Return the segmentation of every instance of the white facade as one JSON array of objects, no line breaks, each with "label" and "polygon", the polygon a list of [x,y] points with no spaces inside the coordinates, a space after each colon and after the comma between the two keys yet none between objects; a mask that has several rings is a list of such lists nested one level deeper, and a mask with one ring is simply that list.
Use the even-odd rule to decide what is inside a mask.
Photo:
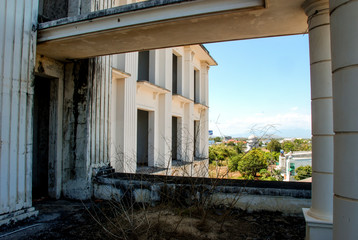
[{"label": "white facade", "polygon": [[[194,158],[201,159],[208,159],[208,147],[207,143],[208,135],[208,71],[210,65],[217,65],[202,46],[198,45],[193,46],[170,48],[123,54],[115,56],[116,61],[112,66],[112,89],[111,132],[112,136],[111,149],[111,163],[115,170],[121,172],[137,172],[137,166],[142,166],[165,169],[170,174],[173,159],[188,163],[193,162]],[[134,123],[134,127],[126,128]],[[174,141],[172,135],[175,128]],[[172,126],[173,122],[177,126]]]}]

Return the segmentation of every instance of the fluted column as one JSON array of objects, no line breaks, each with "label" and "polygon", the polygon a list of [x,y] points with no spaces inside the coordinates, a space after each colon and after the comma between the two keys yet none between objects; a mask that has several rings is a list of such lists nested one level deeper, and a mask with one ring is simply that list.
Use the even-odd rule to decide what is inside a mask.
[{"label": "fluted column", "polygon": [[358,63],[358,0],[330,0],[330,7],[331,34],[332,44],[332,58],[334,117],[334,129],[335,133],[334,142],[335,149],[334,164],[334,216],[333,239],[358,239],[358,159],[357,155],[358,145]]},{"label": "fluted column", "polygon": [[302,6],[307,14],[308,18],[310,53],[311,85],[312,129],[312,204],[310,209],[304,209],[306,219],[307,239],[332,239],[332,234],[333,195],[333,158],[334,154],[333,143],[334,134],[333,129],[333,109],[332,86],[330,39],[330,29],[329,6],[328,0],[306,0]]}]

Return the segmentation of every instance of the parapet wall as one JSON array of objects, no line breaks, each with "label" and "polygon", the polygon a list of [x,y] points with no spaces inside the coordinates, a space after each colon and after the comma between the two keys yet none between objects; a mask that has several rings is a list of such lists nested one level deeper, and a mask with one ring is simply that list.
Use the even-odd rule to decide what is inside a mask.
[{"label": "parapet wall", "polygon": [[204,204],[205,206],[226,207],[251,211],[278,211],[290,215],[298,215],[302,214],[302,208],[309,208],[311,204],[311,183],[293,182],[248,181],[244,180],[219,179],[161,176],[114,173],[107,175],[99,176],[94,179],[94,197],[102,199],[114,199],[118,201],[129,201],[139,203],[145,203],[153,205],[168,202],[177,202],[182,206],[188,206],[196,204]]}]

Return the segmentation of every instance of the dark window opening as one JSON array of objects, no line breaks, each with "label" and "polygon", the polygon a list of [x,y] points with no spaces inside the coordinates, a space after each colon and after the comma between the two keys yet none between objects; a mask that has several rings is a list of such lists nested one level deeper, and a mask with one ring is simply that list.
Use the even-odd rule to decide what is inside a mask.
[{"label": "dark window opening", "polygon": [[172,160],[179,160],[177,159],[178,153],[178,118],[176,117],[172,117]]},{"label": "dark window opening", "polygon": [[33,121],[33,155],[32,178],[32,183],[33,199],[35,199],[48,196],[48,188],[49,146],[49,134],[50,102],[50,83],[49,79],[39,78],[41,77],[35,77],[34,98]]},{"label": "dark window opening", "polygon": [[145,80],[145,81],[149,81],[149,51],[143,51],[138,53],[138,81]]},{"label": "dark window opening", "polygon": [[200,121],[194,121],[194,152],[193,150],[194,155],[194,159],[199,157],[199,149],[198,145],[199,146],[200,133],[199,129],[200,131]]},{"label": "dark window opening", "polygon": [[173,55],[173,62],[172,60],[173,64],[172,77],[172,93],[174,94],[178,94],[178,58],[174,53]]},{"label": "dark window opening", "polygon": [[198,77],[199,72],[198,70],[194,70],[194,102],[199,103],[200,103],[200,91],[199,76]]},{"label": "dark window opening", "polygon": [[148,129],[149,121],[149,114],[147,111],[139,110],[138,111],[137,132],[137,166],[148,166],[148,141],[149,133],[148,134],[149,127]]}]

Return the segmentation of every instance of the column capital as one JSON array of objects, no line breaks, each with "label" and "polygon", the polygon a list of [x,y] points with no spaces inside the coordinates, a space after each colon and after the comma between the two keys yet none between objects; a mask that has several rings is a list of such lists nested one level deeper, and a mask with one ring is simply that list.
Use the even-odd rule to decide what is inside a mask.
[{"label": "column capital", "polygon": [[201,67],[204,68],[205,68],[209,69],[210,67],[209,63],[206,61],[201,61],[200,64],[201,62]]},{"label": "column capital", "polygon": [[327,11],[328,14],[329,12],[329,0],[305,0],[305,1],[301,6],[304,10],[307,16],[310,17],[311,17],[316,14],[323,11]]}]

